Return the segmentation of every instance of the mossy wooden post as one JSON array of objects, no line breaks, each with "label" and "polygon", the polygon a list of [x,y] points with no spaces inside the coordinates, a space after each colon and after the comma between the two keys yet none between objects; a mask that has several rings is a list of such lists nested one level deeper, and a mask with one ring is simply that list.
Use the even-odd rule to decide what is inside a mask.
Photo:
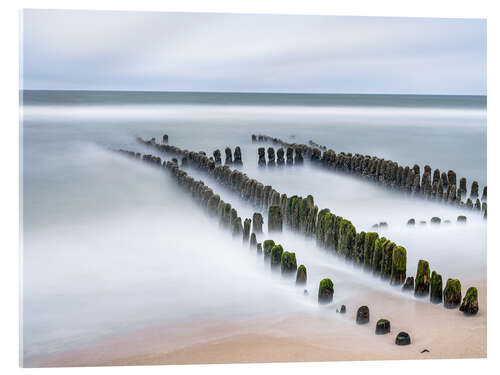
[{"label": "mossy wooden post", "polygon": [[443,298],[443,290],[442,279],[441,275],[436,272],[437,271],[432,271],[430,283],[430,302],[433,303],[437,304],[442,302]]},{"label": "mossy wooden post", "polygon": [[461,285],[459,280],[449,278],[447,282],[443,292],[444,303],[444,307],[451,309],[457,308],[461,302]]},{"label": "mossy wooden post", "polygon": [[277,164],[278,166],[282,166],[285,165],[284,153],[284,149],[281,147],[277,150],[276,156],[277,154]]},{"label": "mossy wooden post", "polygon": [[392,258],[393,252],[396,246],[396,244],[388,240],[384,246],[382,250],[382,256],[381,277],[384,279],[391,279],[392,265]]},{"label": "mossy wooden post", "polygon": [[402,287],[402,291],[405,292],[414,292],[414,277],[407,277],[406,281],[405,282]]},{"label": "mossy wooden post", "polygon": [[221,157],[221,151],[218,149],[216,149],[213,153],[214,159],[216,164],[218,165],[222,164]]},{"label": "mossy wooden post", "polygon": [[265,167],[266,165],[265,153],[265,149],[264,147],[260,147],[259,149],[258,147],[258,165],[261,167]]},{"label": "mossy wooden post", "polygon": [[248,242],[250,235],[251,223],[251,219],[247,218],[244,220],[243,231],[243,240],[244,242]]},{"label": "mossy wooden post", "polygon": [[232,233],[233,237],[241,236],[242,232],[243,232],[243,228],[242,224],[241,219],[242,218],[238,217],[233,221],[232,228]]},{"label": "mossy wooden post", "polygon": [[263,250],[262,249],[262,243],[257,243],[257,253],[258,255],[262,254]]},{"label": "mossy wooden post", "polygon": [[263,218],[261,213],[255,212],[253,215],[253,219],[252,223],[253,223],[252,231],[257,234],[263,233],[262,232]]},{"label": "mossy wooden post", "polygon": [[280,206],[271,206],[269,207],[268,222],[268,231],[269,233],[276,232],[282,232],[283,228],[283,219]]},{"label": "mossy wooden post", "polygon": [[316,238],[316,244],[320,246],[324,246],[325,239],[326,227],[325,229],[326,216],[330,214],[330,210],[328,209],[323,209],[319,211],[317,218],[316,233],[315,232]]},{"label": "mossy wooden post", "polygon": [[460,180],[459,187],[463,195],[467,193],[467,181],[465,177],[462,177]]},{"label": "mossy wooden post", "polygon": [[375,242],[376,242],[378,238],[378,234],[374,232],[368,232],[365,237],[364,258],[364,267],[367,271],[368,270],[372,269],[372,262],[375,246]]},{"label": "mossy wooden post", "polygon": [[235,208],[231,208],[230,215],[230,225],[232,226],[234,222],[237,218],[238,216],[237,212]]},{"label": "mossy wooden post", "polygon": [[326,278],[322,280],[321,281],[319,285],[318,298],[318,303],[321,304],[327,304],[331,303],[333,299],[334,289],[334,285],[331,279],[327,278]]},{"label": "mossy wooden post", "polygon": [[269,147],[267,150],[268,160],[268,166],[271,167],[275,166],[275,152],[273,147]]},{"label": "mossy wooden post", "polygon": [[281,245],[274,245],[271,249],[270,259],[271,267],[271,268],[275,269],[279,267],[281,263],[281,258],[283,253],[283,249]]},{"label": "mossy wooden post", "polygon": [[222,220],[223,226],[224,226],[229,228],[231,223],[231,209],[232,211],[231,205],[230,203],[226,203],[224,206],[223,221]]},{"label": "mossy wooden post", "polygon": [[233,163],[232,156],[232,151],[228,146],[225,150],[226,159],[225,161],[225,165],[231,165]]},{"label": "mossy wooden post", "polygon": [[424,260],[419,260],[417,269],[417,273],[415,281],[415,296],[420,297],[424,297],[429,294],[430,282],[430,272],[429,263]]},{"label": "mossy wooden post", "polygon": [[355,228],[350,221],[344,219],[340,222],[339,233],[339,237],[337,247],[339,255],[343,256],[347,259],[352,259],[354,251],[355,244],[356,232]]},{"label": "mossy wooden post", "polygon": [[479,192],[478,183],[477,181],[473,181],[471,186],[471,190],[470,197],[473,198],[477,198],[479,196]]},{"label": "mossy wooden post", "polygon": [[430,221],[431,223],[431,225],[437,225],[441,224],[441,219],[438,217],[432,217]]},{"label": "mossy wooden post", "polygon": [[372,270],[373,274],[377,275],[381,273],[382,268],[383,252],[384,247],[388,241],[385,237],[380,238],[375,240],[375,245],[372,260]]},{"label": "mossy wooden post", "polygon": [[162,139],[164,144],[167,144],[168,142],[168,135],[166,134],[164,134]]},{"label": "mossy wooden post", "polygon": [[484,186],[482,195],[481,199],[482,201],[486,201],[487,199],[487,186]]},{"label": "mossy wooden post", "polygon": [[353,256],[353,262],[358,265],[362,265],[364,261],[364,252],[365,242],[366,232],[362,231],[356,235],[355,246],[355,250]]},{"label": "mossy wooden post", "polygon": [[236,165],[240,166],[243,164],[242,161],[242,157],[241,150],[239,146],[236,146],[234,153],[234,165]]},{"label": "mossy wooden post", "polygon": [[292,276],[296,274],[297,268],[296,254],[293,252],[284,251],[282,254],[281,261],[281,272],[283,276]]},{"label": "mossy wooden post", "polygon": [[465,314],[468,315],[476,315],[479,309],[478,302],[478,293],[477,288],[473,287],[469,287],[471,288],[468,288],[465,296],[459,309],[461,311]]},{"label": "mossy wooden post", "polygon": [[297,270],[296,279],[296,284],[297,286],[301,286],[306,285],[307,281],[307,271],[305,266],[304,265],[300,265]]},{"label": "mossy wooden post", "polygon": [[270,239],[263,241],[264,259],[264,260],[268,259],[270,256],[272,247],[275,246],[275,242],[271,239]]},{"label": "mossy wooden post", "polygon": [[219,211],[220,196],[218,195],[212,195],[209,199],[207,203],[207,209],[210,216],[214,217],[218,216],[219,212],[218,209]]},{"label": "mossy wooden post", "polygon": [[255,248],[257,245],[257,239],[255,233],[252,232],[250,238],[250,246],[251,248]]},{"label": "mossy wooden post", "polygon": [[392,258],[391,277],[391,285],[399,286],[405,282],[406,276],[406,272],[407,254],[406,249],[402,246],[396,246],[393,250]]}]

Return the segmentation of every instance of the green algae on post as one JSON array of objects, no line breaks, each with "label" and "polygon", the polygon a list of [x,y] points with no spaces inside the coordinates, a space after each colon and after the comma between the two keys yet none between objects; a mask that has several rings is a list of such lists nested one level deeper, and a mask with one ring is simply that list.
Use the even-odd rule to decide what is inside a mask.
[{"label": "green algae on post", "polygon": [[331,279],[327,278],[326,278],[322,280],[321,281],[319,285],[318,298],[318,303],[321,304],[327,304],[331,303],[333,299],[334,289],[334,285]]}]

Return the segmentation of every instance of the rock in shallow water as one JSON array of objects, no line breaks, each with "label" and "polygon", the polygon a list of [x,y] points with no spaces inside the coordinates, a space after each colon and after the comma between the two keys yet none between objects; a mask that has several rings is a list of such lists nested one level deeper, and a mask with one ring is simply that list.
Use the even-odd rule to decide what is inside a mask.
[{"label": "rock in shallow water", "polygon": [[400,332],[397,336],[395,342],[396,345],[408,345],[412,342],[411,341],[409,334],[405,332]]},{"label": "rock in shallow water", "polygon": [[336,310],[337,313],[344,314],[346,313],[346,307],[345,305],[341,305],[341,308]]}]

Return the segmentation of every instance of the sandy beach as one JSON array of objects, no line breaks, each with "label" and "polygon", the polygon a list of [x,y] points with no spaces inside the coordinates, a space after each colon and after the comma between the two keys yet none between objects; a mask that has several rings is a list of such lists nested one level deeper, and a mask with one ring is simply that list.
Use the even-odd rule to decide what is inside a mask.
[{"label": "sandy beach", "polygon": [[[180,326],[158,326],[107,339],[88,347],[42,358],[32,359],[30,364],[43,367],[82,366],[186,364],[331,361],[460,358],[482,358],[487,356],[486,343],[486,281],[462,284],[464,293],[468,284],[478,285],[480,310],[476,316],[470,317],[465,316],[457,310],[447,310],[441,305],[430,304],[428,300],[402,299],[392,294],[381,292],[371,292],[356,298],[346,304],[347,311],[345,315],[337,314],[335,310],[338,306],[334,303],[327,307],[319,307],[314,314],[246,319],[198,321]],[[364,303],[370,307],[370,323],[362,326],[355,324],[356,309]],[[391,333],[384,335],[375,335],[375,322],[382,317],[391,321]],[[398,346],[394,344],[395,337],[401,330],[410,333],[412,344],[407,346]],[[313,294],[303,298],[317,298]],[[428,352],[421,353],[426,348]]]}]

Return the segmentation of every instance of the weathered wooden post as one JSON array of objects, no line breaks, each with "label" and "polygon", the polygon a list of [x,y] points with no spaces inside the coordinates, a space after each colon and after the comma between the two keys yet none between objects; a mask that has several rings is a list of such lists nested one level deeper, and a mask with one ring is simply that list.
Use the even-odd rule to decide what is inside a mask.
[{"label": "weathered wooden post", "polygon": [[267,150],[268,160],[268,166],[272,167],[275,166],[275,152],[273,147],[269,147]]},{"label": "weathered wooden post", "polygon": [[275,245],[271,248],[270,261],[272,270],[273,269],[275,269],[281,265],[281,260],[283,252],[283,247],[280,245]]},{"label": "weathered wooden post", "polygon": [[232,156],[232,152],[230,148],[228,146],[225,150],[226,159],[225,161],[225,165],[231,165],[233,163]]},{"label": "weathered wooden post", "polygon": [[294,152],[293,148],[289,147],[288,147],[286,151],[286,162],[287,166],[290,165],[290,166],[294,164],[293,154]]},{"label": "weathered wooden post", "polygon": [[270,257],[271,253],[271,250],[275,245],[274,241],[270,239],[266,240],[265,240],[263,244],[264,252],[264,260],[266,260]]},{"label": "weathered wooden post", "polygon": [[306,284],[307,282],[307,271],[305,266],[304,265],[300,265],[297,270],[296,281],[296,285],[298,286],[302,286]]},{"label": "weathered wooden post", "polygon": [[430,281],[430,270],[428,262],[424,260],[419,260],[417,269],[417,273],[415,281],[415,293],[414,293],[416,297],[423,297],[429,295]]},{"label": "weathered wooden post", "polygon": [[476,288],[475,287],[471,287],[469,288],[468,288],[465,296],[459,309],[461,311],[465,314],[468,315],[476,315],[479,309],[478,304],[478,293]]},{"label": "weathered wooden post", "polygon": [[283,148],[280,147],[277,151],[277,165],[279,166],[283,166],[285,165],[284,152]]},{"label": "weathered wooden post", "polygon": [[321,304],[327,304],[331,303],[333,299],[334,289],[334,285],[331,279],[327,278],[326,278],[322,280],[321,281],[319,285],[318,298],[318,303]]},{"label": "weathered wooden post", "polygon": [[404,283],[406,278],[406,271],[407,253],[405,248],[401,246],[396,246],[393,250],[392,258],[391,277],[391,285],[396,285],[396,286],[400,285]]},{"label": "weathered wooden post", "polygon": [[257,234],[263,233],[262,232],[263,218],[261,213],[255,212],[253,215],[253,226],[252,231]]},{"label": "weathered wooden post", "polygon": [[239,146],[236,146],[234,154],[234,165],[240,166],[244,163],[242,163],[242,159],[241,150]]},{"label": "weathered wooden post", "polygon": [[243,241],[245,242],[249,242],[251,223],[251,219],[247,218],[244,220],[243,233]]},{"label": "weathered wooden post", "polygon": [[477,198],[479,196],[478,187],[478,183],[477,181],[473,181],[471,187],[471,192],[470,197],[473,198]]},{"label": "weathered wooden post", "polygon": [[443,298],[442,295],[443,292],[442,279],[441,275],[436,272],[437,271],[432,271],[432,273],[430,283],[430,302],[433,303],[438,304],[436,303],[441,303]]},{"label": "weathered wooden post", "polygon": [[264,147],[260,147],[259,149],[258,147],[258,154],[259,158],[258,161],[258,165],[261,167],[266,166],[265,153],[265,149]]},{"label": "weathered wooden post", "polygon": [[276,232],[282,232],[283,228],[283,217],[281,211],[281,207],[279,206],[271,206],[269,207],[268,216],[268,231],[269,233]]},{"label": "weathered wooden post", "polygon": [[297,270],[297,265],[296,256],[294,252],[283,251],[281,259],[281,272],[283,276],[292,276],[296,274]]},{"label": "weathered wooden post", "polygon": [[459,280],[449,278],[447,282],[443,292],[444,298],[444,307],[451,309],[457,308],[461,302],[461,285]]}]

